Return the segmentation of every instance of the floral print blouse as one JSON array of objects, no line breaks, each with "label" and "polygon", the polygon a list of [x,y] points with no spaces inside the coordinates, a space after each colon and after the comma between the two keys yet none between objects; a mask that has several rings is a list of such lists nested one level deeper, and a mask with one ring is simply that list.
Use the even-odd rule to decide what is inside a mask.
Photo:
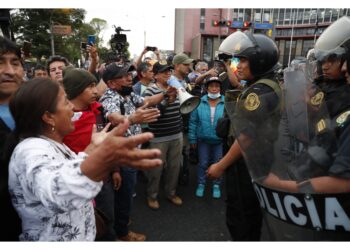
[{"label": "floral print blouse", "polygon": [[54,141],[46,137],[28,138],[20,142],[16,147],[12,155],[9,166],[9,189],[14,207],[17,211],[22,221],[22,234],[18,237],[23,241],[94,241],[96,232],[95,221],[92,200],[99,192],[102,186],[102,182],[96,182],[91,180],[81,172],[80,165],[87,155],[83,153],[76,154],[63,144]]}]

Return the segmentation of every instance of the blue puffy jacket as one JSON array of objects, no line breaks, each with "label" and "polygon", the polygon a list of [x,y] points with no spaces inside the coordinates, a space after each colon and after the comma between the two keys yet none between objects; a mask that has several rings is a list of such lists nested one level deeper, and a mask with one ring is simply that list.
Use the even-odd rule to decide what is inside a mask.
[{"label": "blue puffy jacket", "polygon": [[204,95],[201,99],[201,102],[197,109],[192,112],[190,118],[189,123],[189,127],[188,138],[190,144],[197,144],[197,140],[199,139],[209,144],[217,144],[222,142],[221,138],[217,137],[216,133],[215,128],[217,124],[217,120],[223,116],[224,106],[224,96],[220,96],[220,102],[218,102],[215,110],[214,121],[214,125],[211,124],[210,115],[210,105],[208,101],[208,95]]}]

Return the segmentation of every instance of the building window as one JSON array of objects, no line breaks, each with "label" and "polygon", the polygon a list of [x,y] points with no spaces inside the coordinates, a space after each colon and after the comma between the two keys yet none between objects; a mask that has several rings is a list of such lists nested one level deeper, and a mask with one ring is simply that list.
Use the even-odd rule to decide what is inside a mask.
[{"label": "building window", "polygon": [[284,17],[285,11],[284,9],[280,9],[279,20],[278,21],[278,25],[283,25],[284,21]]},{"label": "building window", "polygon": [[212,60],[213,56],[213,38],[209,37],[207,37],[203,39],[203,60],[207,61],[205,62],[210,62]]},{"label": "building window", "polygon": [[279,9],[273,9],[273,23],[275,23],[278,17],[278,15]]},{"label": "building window", "polygon": [[261,22],[261,14],[260,9],[257,9],[254,14],[254,21],[257,22]]},{"label": "building window", "polygon": [[238,12],[239,10],[238,9],[234,9],[233,11],[233,15],[232,16],[234,21],[237,21],[238,19]]},{"label": "building window", "polygon": [[238,21],[243,21],[244,15],[244,10],[242,9],[238,9]]},{"label": "building window", "polygon": [[203,32],[205,31],[205,9],[200,9],[200,31]]},{"label": "building window", "polygon": [[299,9],[298,11],[297,20],[297,24],[302,24],[303,23],[304,9]]},{"label": "building window", "polygon": [[301,56],[305,57],[307,56],[307,52],[314,47],[314,40],[303,40],[303,44],[302,49]]},{"label": "building window", "polygon": [[[296,50],[296,40],[292,41],[292,47],[290,48],[291,43],[290,41],[286,41],[285,44],[284,54],[283,59],[283,63],[282,63],[284,67],[288,66],[288,62],[290,58],[291,62],[294,59]],[[291,56],[289,59],[289,54],[291,54]]]}]

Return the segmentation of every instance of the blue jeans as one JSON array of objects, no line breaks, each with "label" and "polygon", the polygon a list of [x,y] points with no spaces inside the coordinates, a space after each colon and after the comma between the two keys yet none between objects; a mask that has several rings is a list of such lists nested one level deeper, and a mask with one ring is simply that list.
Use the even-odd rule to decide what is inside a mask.
[{"label": "blue jeans", "polygon": [[115,192],[114,212],[115,216],[115,223],[114,228],[117,236],[120,237],[128,235],[128,226],[133,199],[132,195],[133,195],[136,183],[137,175],[137,170],[132,168],[122,167],[120,173],[122,178],[122,182],[121,186],[119,190]]},{"label": "blue jeans", "polygon": [[120,172],[122,179],[122,184],[119,190],[115,192],[113,185],[113,181],[110,179],[104,184],[101,191],[95,199],[96,203],[96,207],[102,211],[108,220],[107,225],[108,229],[106,235],[100,240],[107,241],[115,241],[116,236],[121,237],[127,235],[128,231],[128,226],[132,203],[133,198],[132,197],[136,183],[137,170],[132,168],[122,167]]},{"label": "blue jeans", "polygon": [[[210,165],[210,164],[218,162],[222,157],[223,151],[222,152],[223,147],[222,143],[216,144],[209,144],[199,140],[197,146],[198,144],[198,156],[199,160],[198,167],[198,184],[205,184],[206,182],[206,171]],[[214,180],[213,183],[218,185],[221,183],[222,177]]]}]

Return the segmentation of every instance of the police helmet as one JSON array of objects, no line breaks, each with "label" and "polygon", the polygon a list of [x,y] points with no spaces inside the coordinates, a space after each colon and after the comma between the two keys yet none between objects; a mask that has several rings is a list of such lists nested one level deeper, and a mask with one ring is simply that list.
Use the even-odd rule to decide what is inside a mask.
[{"label": "police helmet", "polygon": [[278,49],[274,41],[265,35],[261,34],[253,34],[248,31],[243,32],[239,31],[236,31],[225,39],[222,43],[219,48],[219,53],[223,53],[225,54],[232,55],[239,58],[246,58],[249,62],[251,71],[254,77],[259,77],[266,74],[278,69],[279,68],[278,59]]},{"label": "police helmet", "polygon": [[332,60],[339,59],[343,62],[345,58],[347,52],[350,48],[350,17],[344,16],[339,19],[329,26],[320,36],[315,44],[314,49],[314,54],[317,61],[322,62],[326,60]]}]

